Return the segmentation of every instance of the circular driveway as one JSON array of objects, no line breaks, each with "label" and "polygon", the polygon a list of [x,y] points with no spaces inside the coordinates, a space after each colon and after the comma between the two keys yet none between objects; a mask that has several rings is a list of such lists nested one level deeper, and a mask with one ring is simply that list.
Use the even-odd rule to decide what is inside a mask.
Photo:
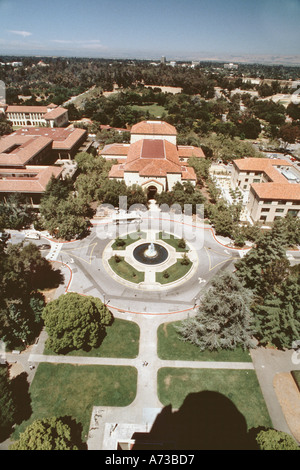
[{"label": "circular driveway", "polygon": [[191,310],[198,304],[203,291],[208,285],[213,276],[221,269],[233,269],[234,261],[239,259],[241,250],[237,250],[223,245],[217,241],[211,228],[199,223],[195,223],[191,217],[178,216],[161,213],[145,213],[139,226],[141,231],[154,233],[162,232],[166,234],[171,233],[180,238],[184,238],[191,250],[188,254],[197,258],[196,268],[187,276],[163,289],[152,289],[148,291],[132,283],[122,282],[111,274],[105,265],[102,258],[106,248],[117,236],[125,235],[136,230],[135,224],[114,225],[111,221],[95,222],[91,233],[86,239],[63,244],[59,253],[57,260],[69,266],[71,274],[70,280],[65,280],[67,291],[100,297],[110,308],[122,313],[132,313],[150,315],[158,315],[173,314]]}]

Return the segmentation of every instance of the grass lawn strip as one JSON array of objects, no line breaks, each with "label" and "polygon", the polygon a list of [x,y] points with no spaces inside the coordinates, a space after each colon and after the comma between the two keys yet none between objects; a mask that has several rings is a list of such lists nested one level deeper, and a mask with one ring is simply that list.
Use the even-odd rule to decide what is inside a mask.
[{"label": "grass lawn strip", "polygon": [[125,250],[128,246],[137,241],[142,239],[146,238],[146,234],[143,232],[136,232],[127,234],[126,235],[124,238],[121,236],[120,235],[120,239],[124,241],[124,245],[120,246],[119,247],[116,242],[115,240],[111,247],[114,250]]},{"label": "grass lawn strip", "polygon": [[152,104],[150,105],[130,105],[131,109],[138,111],[142,111],[146,113],[147,111],[151,114],[149,115],[153,115],[157,118],[160,118],[163,114],[163,113],[167,114],[167,112],[165,108],[164,107],[157,104]]},{"label": "grass lawn strip", "polygon": [[[172,405],[173,409],[179,409],[187,396],[191,393],[198,393],[204,391],[208,391],[217,392],[227,397],[244,417],[246,421],[248,429],[259,426],[272,427],[272,425],[261,391],[256,375],[255,371],[210,369],[167,368],[163,368],[158,371],[158,396],[163,405]],[[198,399],[201,400],[201,394]]]},{"label": "grass lawn strip", "polygon": [[[187,274],[191,268],[192,267],[192,263],[191,262],[187,265],[183,265],[180,260],[181,259],[177,260],[175,264],[174,264],[168,268],[163,272],[157,272],[156,275],[156,281],[162,284],[165,284],[173,282],[181,278]],[[167,271],[169,275],[169,277],[164,277],[164,273]]]},{"label": "grass lawn strip", "polygon": [[[134,322],[115,318],[111,326],[106,328],[106,335],[101,344],[98,348],[93,348],[88,351],[82,350],[82,349],[70,352],[63,355],[72,356],[101,357],[122,358],[133,358],[137,357],[139,349],[139,337],[140,333],[139,326]],[[47,355],[54,355],[57,354],[45,347],[44,354]]]},{"label": "grass lawn strip", "polygon": [[178,242],[180,241],[180,238],[176,237],[172,234],[170,234],[166,232],[159,232],[158,237],[159,240],[163,240],[163,241],[171,246],[176,249],[177,252],[183,252],[181,253],[187,252],[190,250],[186,247],[187,248],[182,248],[178,246]]},{"label": "grass lawn strip", "polygon": [[136,395],[137,377],[137,371],[134,367],[116,366],[95,366],[91,365],[85,366],[79,365],[40,363],[30,389],[32,413],[30,420],[22,423],[16,430],[15,438],[34,420],[53,416],[58,417],[67,415],[72,417],[83,426],[83,437],[86,441],[93,406],[117,406],[121,407],[129,405],[134,399]]},{"label": "grass lawn strip", "polygon": [[178,333],[175,328],[176,326],[180,326],[181,321],[165,323],[159,326],[157,333],[157,349],[159,358],[165,360],[184,360],[207,361],[236,362],[251,362],[252,360],[249,351],[238,348],[234,350],[204,351],[200,351],[199,347],[188,342],[181,340]]},{"label": "grass lawn strip", "polygon": [[292,375],[299,390],[300,392],[300,370],[295,370],[291,372]]},{"label": "grass lawn strip", "polygon": [[137,270],[132,266],[125,261],[124,257],[120,257],[121,261],[117,263],[114,256],[108,260],[108,262],[110,266],[116,274],[124,279],[134,283],[139,283],[144,281],[144,273]]}]

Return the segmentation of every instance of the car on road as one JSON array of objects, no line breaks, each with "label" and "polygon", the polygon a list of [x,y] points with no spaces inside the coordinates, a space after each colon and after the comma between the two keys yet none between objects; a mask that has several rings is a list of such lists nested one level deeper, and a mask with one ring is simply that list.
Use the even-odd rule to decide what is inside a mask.
[{"label": "car on road", "polygon": [[42,245],[38,245],[38,248],[41,250],[47,250],[51,248],[51,245],[49,244],[40,244]]},{"label": "car on road", "polygon": [[40,238],[40,237],[39,233],[33,231],[31,232],[26,232],[25,234],[25,238],[32,239],[34,239],[39,240]]}]

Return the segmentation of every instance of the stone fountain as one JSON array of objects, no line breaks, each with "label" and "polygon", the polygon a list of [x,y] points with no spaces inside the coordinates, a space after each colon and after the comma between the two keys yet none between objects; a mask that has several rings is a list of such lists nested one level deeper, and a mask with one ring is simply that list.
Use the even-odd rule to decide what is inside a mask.
[{"label": "stone fountain", "polygon": [[153,258],[157,256],[157,254],[158,254],[153,242],[149,244],[148,248],[144,253],[145,256],[149,258]]}]

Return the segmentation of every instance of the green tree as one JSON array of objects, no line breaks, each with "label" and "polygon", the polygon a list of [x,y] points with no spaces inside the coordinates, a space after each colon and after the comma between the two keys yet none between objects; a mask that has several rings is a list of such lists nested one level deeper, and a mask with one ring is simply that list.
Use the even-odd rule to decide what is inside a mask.
[{"label": "green tree", "polygon": [[12,426],[15,422],[16,409],[12,391],[11,382],[9,378],[9,373],[7,365],[0,365],[0,443],[3,439],[7,438],[10,433]]},{"label": "green tree", "polygon": [[41,312],[45,304],[44,296],[38,290],[47,287],[56,287],[61,281],[61,276],[59,271],[53,270],[51,263],[42,256],[36,245],[30,244],[24,246],[21,244],[9,244],[5,249],[0,246],[1,258],[0,280],[2,289],[0,303],[0,336],[10,349],[25,345],[32,341],[38,333],[42,325]]},{"label": "green tree", "polygon": [[288,434],[284,432],[273,429],[269,429],[267,430],[263,430],[258,433],[256,437],[256,440],[259,446],[260,450],[270,450],[274,451],[281,450],[299,450],[300,448],[294,438]]},{"label": "green tree", "polygon": [[75,446],[72,437],[72,431],[69,425],[65,423],[63,419],[52,417],[53,418],[38,419],[28,426],[23,433],[20,434],[19,440],[10,446],[10,450],[44,450],[78,450],[77,444]]},{"label": "green tree", "polygon": [[105,327],[109,325],[112,320],[112,316],[110,312],[102,302],[97,298],[90,296],[85,297],[74,293],[68,293],[47,304],[42,315],[48,335],[47,346],[56,353],[61,353],[74,350],[90,348],[99,346],[105,334]]},{"label": "green tree", "polygon": [[13,131],[13,127],[11,122],[6,119],[4,114],[0,113],[0,136],[8,135],[12,133]]},{"label": "green tree", "polygon": [[278,281],[272,292],[266,292],[263,298],[258,299],[252,306],[252,310],[256,320],[257,337],[262,345],[272,344],[279,348],[291,348],[293,341],[299,340],[300,334],[300,273],[292,274],[285,280],[283,275],[280,283],[280,270],[279,272]]},{"label": "green tree", "polygon": [[252,337],[254,332],[253,327],[253,320],[250,308],[251,302],[251,294],[248,290],[244,288],[235,275],[229,272],[224,272],[214,277],[210,288],[203,297],[198,311],[195,317],[185,320],[178,328],[179,335],[184,340],[196,345],[202,350],[234,349],[240,345],[245,349],[255,346]]},{"label": "green tree", "polygon": [[289,263],[286,257],[284,245],[281,238],[276,238],[271,231],[268,231],[259,238],[256,244],[246,255],[235,264],[236,270],[236,274],[244,286],[252,290],[255,294],[264,296],[266,292],[272,290],[275,285],[281,282],[283,278],[287,276],[288,272]]}]

